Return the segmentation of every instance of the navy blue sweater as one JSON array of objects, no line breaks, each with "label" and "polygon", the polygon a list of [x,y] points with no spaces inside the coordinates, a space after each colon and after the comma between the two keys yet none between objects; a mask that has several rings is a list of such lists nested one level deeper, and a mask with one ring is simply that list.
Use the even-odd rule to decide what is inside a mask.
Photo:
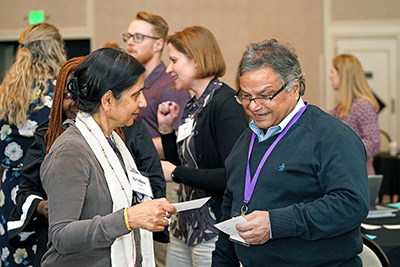
[{"label": "navy blue sweater", "polygon": [[[249,205],[249,213],[258,210],[269,211],[272,239],[261,245],[254,245],[247,247],[229,241],[226,235],[220,234],[216,249],[213,254],[213,266],[238,266],[238,259],[245,266],[338,266],[342,265],[361,266],[361,262],[357,254],[362,251],[362,241],[360,233],[360,224],[365,218],[368,212],[368,187],[365,149],[363,143],[355,133],[343,123],[314,106],[309,106],[300,118],[280,141],[270,155],[262,169]],[[223,220],[238,214],[243,203],[245,174],[250,139],[252,132],[249,128],[242,135],[236,143],[226,161],[227,185],[222,206]],[[259,143],[256,140],[250,161],[250,170],[253,175],[264,153],[278,135]]]}]

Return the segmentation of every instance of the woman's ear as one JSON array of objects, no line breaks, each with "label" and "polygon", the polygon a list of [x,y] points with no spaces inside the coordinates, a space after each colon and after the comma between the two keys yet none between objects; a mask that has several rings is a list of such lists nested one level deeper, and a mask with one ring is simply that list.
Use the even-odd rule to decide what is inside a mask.
[{"label": "woman's ear", "polygon": [[113,94],[111,90],[109,90],[102,96],[101,100],[101,104],[103,108],[106,112],[110,112],[111,108],[111,106],[113,99],[114,99]]}]

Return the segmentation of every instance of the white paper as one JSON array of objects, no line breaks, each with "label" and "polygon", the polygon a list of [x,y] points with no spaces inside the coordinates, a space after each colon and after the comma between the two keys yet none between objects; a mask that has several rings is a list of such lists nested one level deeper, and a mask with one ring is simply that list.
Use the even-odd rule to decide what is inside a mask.
[{"label": "white paper", "polygon": [[394,225],[383,225],[384,228],[391,230],[396,230],[400,229],[400,225],[398,224]]},{"label": "white paper", "polygon": [[190,201],[188,201],[177,203],[172,203],[172,205],[176,208],[177,212],[179,212],[194,209],[202,207],[211,197],[206,197],[204,198],[198,199]]},{"label": "white paper", "polygon": [[369,224],[361,223],[361,225],[364,229],[369,230],[373,230],[380,229],[383,227],[380,225],[373,225]]},{"label": "white paper", "polygon": [[216,228],[225,233],[229,235],[231,239],[238,241],[242,243],[248,244],[238,233],[237,228],[236,230],[236,225],[242,223],[246,222],[246,219],[242,216],[237,216],[214,225]]},{"label": "white paper", "polygon": [[394,217],[397,215],[394,212],[398,211],[395,209],[385,209],[381,210],[370,210],[367,216],[367,218],[379,218]]}]

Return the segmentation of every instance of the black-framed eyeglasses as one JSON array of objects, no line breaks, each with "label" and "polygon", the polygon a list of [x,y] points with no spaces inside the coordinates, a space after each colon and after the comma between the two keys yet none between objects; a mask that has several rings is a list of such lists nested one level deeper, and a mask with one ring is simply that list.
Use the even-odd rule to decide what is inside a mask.
[{"label": "black-framed eyeglasses", "polygon": [[251,101],[253,101],[257,104],[259,105],[266,104],[266,103],[269,99],[270,102],[274,98],[282,91],[286,88],[287,84],[284,84],[282,87],[273,94],[270,96],[254,97],[256,98],[243,97],[239,96],[239,94],[241,91],[241,89],[239,89],[235,96],[234,96],[237,102],[242,105],[246,105],[246,106],[250,105]]},{"label": "black-framed eyeglasses", "polygon": [[142,43],[145,37],[158,40],[159,39],[160,39],[159,37],[151,36],[137,33],[133,34],[128,33],[124,33],[123,35],[122,33],[122,38],[124,42],[126,42],[132,37],[134,42],[137,43]]}]

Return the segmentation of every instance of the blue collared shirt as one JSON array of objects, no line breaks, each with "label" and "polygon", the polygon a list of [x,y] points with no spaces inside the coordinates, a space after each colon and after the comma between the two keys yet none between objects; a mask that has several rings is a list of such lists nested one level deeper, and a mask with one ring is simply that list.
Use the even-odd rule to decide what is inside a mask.
[{"label": "blue collared shirt", "polygon": [[300,109],[301,108],[305,105],[301,97],[300,97],[294,109],[276,126],[275,126],[268,128],[267,132],[264,135],[264,129],[260,129],[260,128],[256,126],[254,120],[251,121],[249,125],[250,129],[257,135],[258,139],[259,143],[260,142],[264,141],[273,136],[283,131],[283,130],[287,125],[290,121]]}]

